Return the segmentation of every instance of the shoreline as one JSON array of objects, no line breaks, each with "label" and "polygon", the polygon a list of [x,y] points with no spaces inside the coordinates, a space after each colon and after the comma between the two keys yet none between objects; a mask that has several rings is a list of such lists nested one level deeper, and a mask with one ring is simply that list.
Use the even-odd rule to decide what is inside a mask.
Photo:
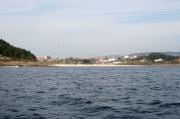
[{"label": "shoreline", "polygon": [[180,67],[180,64],[151,64],[147,65],[139,64],[140,65],[135,64],[131,65],[132,64],[124,64],[120,65],[114,64],[48,64],[38,63],[34,63],[30,62],[32,63],[21,63],[9,64],[1,65],[0,67],[12,67],[16,68],[23,67],[156,67],[161,66],[168,67],[172,66],[176,67]]},{"label": "shoreline", "polygon": [[141,67],[144,65],[120,65],[106,64],[56,64],[52,65],[48,65],[48,66],[53,67]]},{"label": "shoreline", "polygon": [[107,64],[54,64],[52,65],[48,65],[48,67],[144,67],[159,66],[178,66],[179,68],[180,64],[158,64],[144,65],[121,65]]}]

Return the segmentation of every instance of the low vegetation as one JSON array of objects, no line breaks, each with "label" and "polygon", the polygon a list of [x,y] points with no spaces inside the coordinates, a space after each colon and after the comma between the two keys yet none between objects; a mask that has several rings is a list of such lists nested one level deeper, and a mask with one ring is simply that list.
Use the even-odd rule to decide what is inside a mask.
[{"label": "low vegetation", "polygon": [[165,61],[169,61],[177,59],[177,57],[163,54],[161,53],[153,53],[149,54],[146,58],[148,60],[152,60],[153,61],[157,59],[161,59],[160,58],[164,60]]}]

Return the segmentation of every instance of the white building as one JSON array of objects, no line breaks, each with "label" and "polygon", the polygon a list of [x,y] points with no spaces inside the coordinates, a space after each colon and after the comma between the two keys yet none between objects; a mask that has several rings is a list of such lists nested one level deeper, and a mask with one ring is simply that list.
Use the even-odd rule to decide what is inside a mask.
[{"label": "white building", "polygon": [[139,61],[142,63],[143,63],[147,62],[145,58],[144,58]]},{"label": "white building", "polygon": [[103,64],[105,63],[108,63],[108,59],[105,57],[100,57],[98,61],[100,61],[98,62]]},{"label": "white building", "polygon": [[161,58],[157,59],[155,59],[154,62],[162,62],[164,60]]},{"label": "white building", "polygon": [[115,62],[117,60],[114,58],[110,58],[109,57],[108,62]]},{"label": "white building", "polygon": [[128,59],[130,57],[128,56],[124,56],[124,59]]},{"label": "white building", "polygon": [[136,59],[138,57],[135,55],[130,58],[132,59]]}]

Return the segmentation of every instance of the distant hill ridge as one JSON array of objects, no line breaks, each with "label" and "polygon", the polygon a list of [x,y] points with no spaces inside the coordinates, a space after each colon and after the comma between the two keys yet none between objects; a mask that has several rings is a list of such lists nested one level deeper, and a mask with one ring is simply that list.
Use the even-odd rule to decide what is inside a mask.
[{"label": "distant hill ridge", "polygon": [[137,53],[129,54],[129,56],[135,56],[133,55],[140,56],[146,56],[152,53],[159,53],[171,56],[180,56],[180,52],[145,52],[143,53]]},{"label": "distant hill ridge", "polygon": [[2,39],[0,39],[0,55],[3,56],[8,57],[13,59],[24,60],[31,60],[35,61],[36,60],[36,56],[29,51],[26,50],[18,47],[16,47],[10,44],[4,40]]},{"label": "distant hill ridge", "polygon": [[[151,54],[152,53],[159,53],[164,54],[170,56],[180,57],[180,52],[176,52],[170,51],[172,52],[146,52],[134,53],[127,55],[130,56],[135,56],[135,55],[139,57],[143,56],[147,56]],[[116,58],[121,57],[125,57],[122,55],[107,55],[103,57],[114,57]]]}]

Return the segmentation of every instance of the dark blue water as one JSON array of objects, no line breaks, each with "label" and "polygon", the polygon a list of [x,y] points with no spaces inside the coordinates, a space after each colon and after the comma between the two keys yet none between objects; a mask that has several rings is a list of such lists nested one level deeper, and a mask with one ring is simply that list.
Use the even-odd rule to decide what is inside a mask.
[{"label": "dark blue water", "polygon": [[109,67],[89,68],[77,67],[75,68],[0,68],[0,119],[180,119],[180,67]]}]

